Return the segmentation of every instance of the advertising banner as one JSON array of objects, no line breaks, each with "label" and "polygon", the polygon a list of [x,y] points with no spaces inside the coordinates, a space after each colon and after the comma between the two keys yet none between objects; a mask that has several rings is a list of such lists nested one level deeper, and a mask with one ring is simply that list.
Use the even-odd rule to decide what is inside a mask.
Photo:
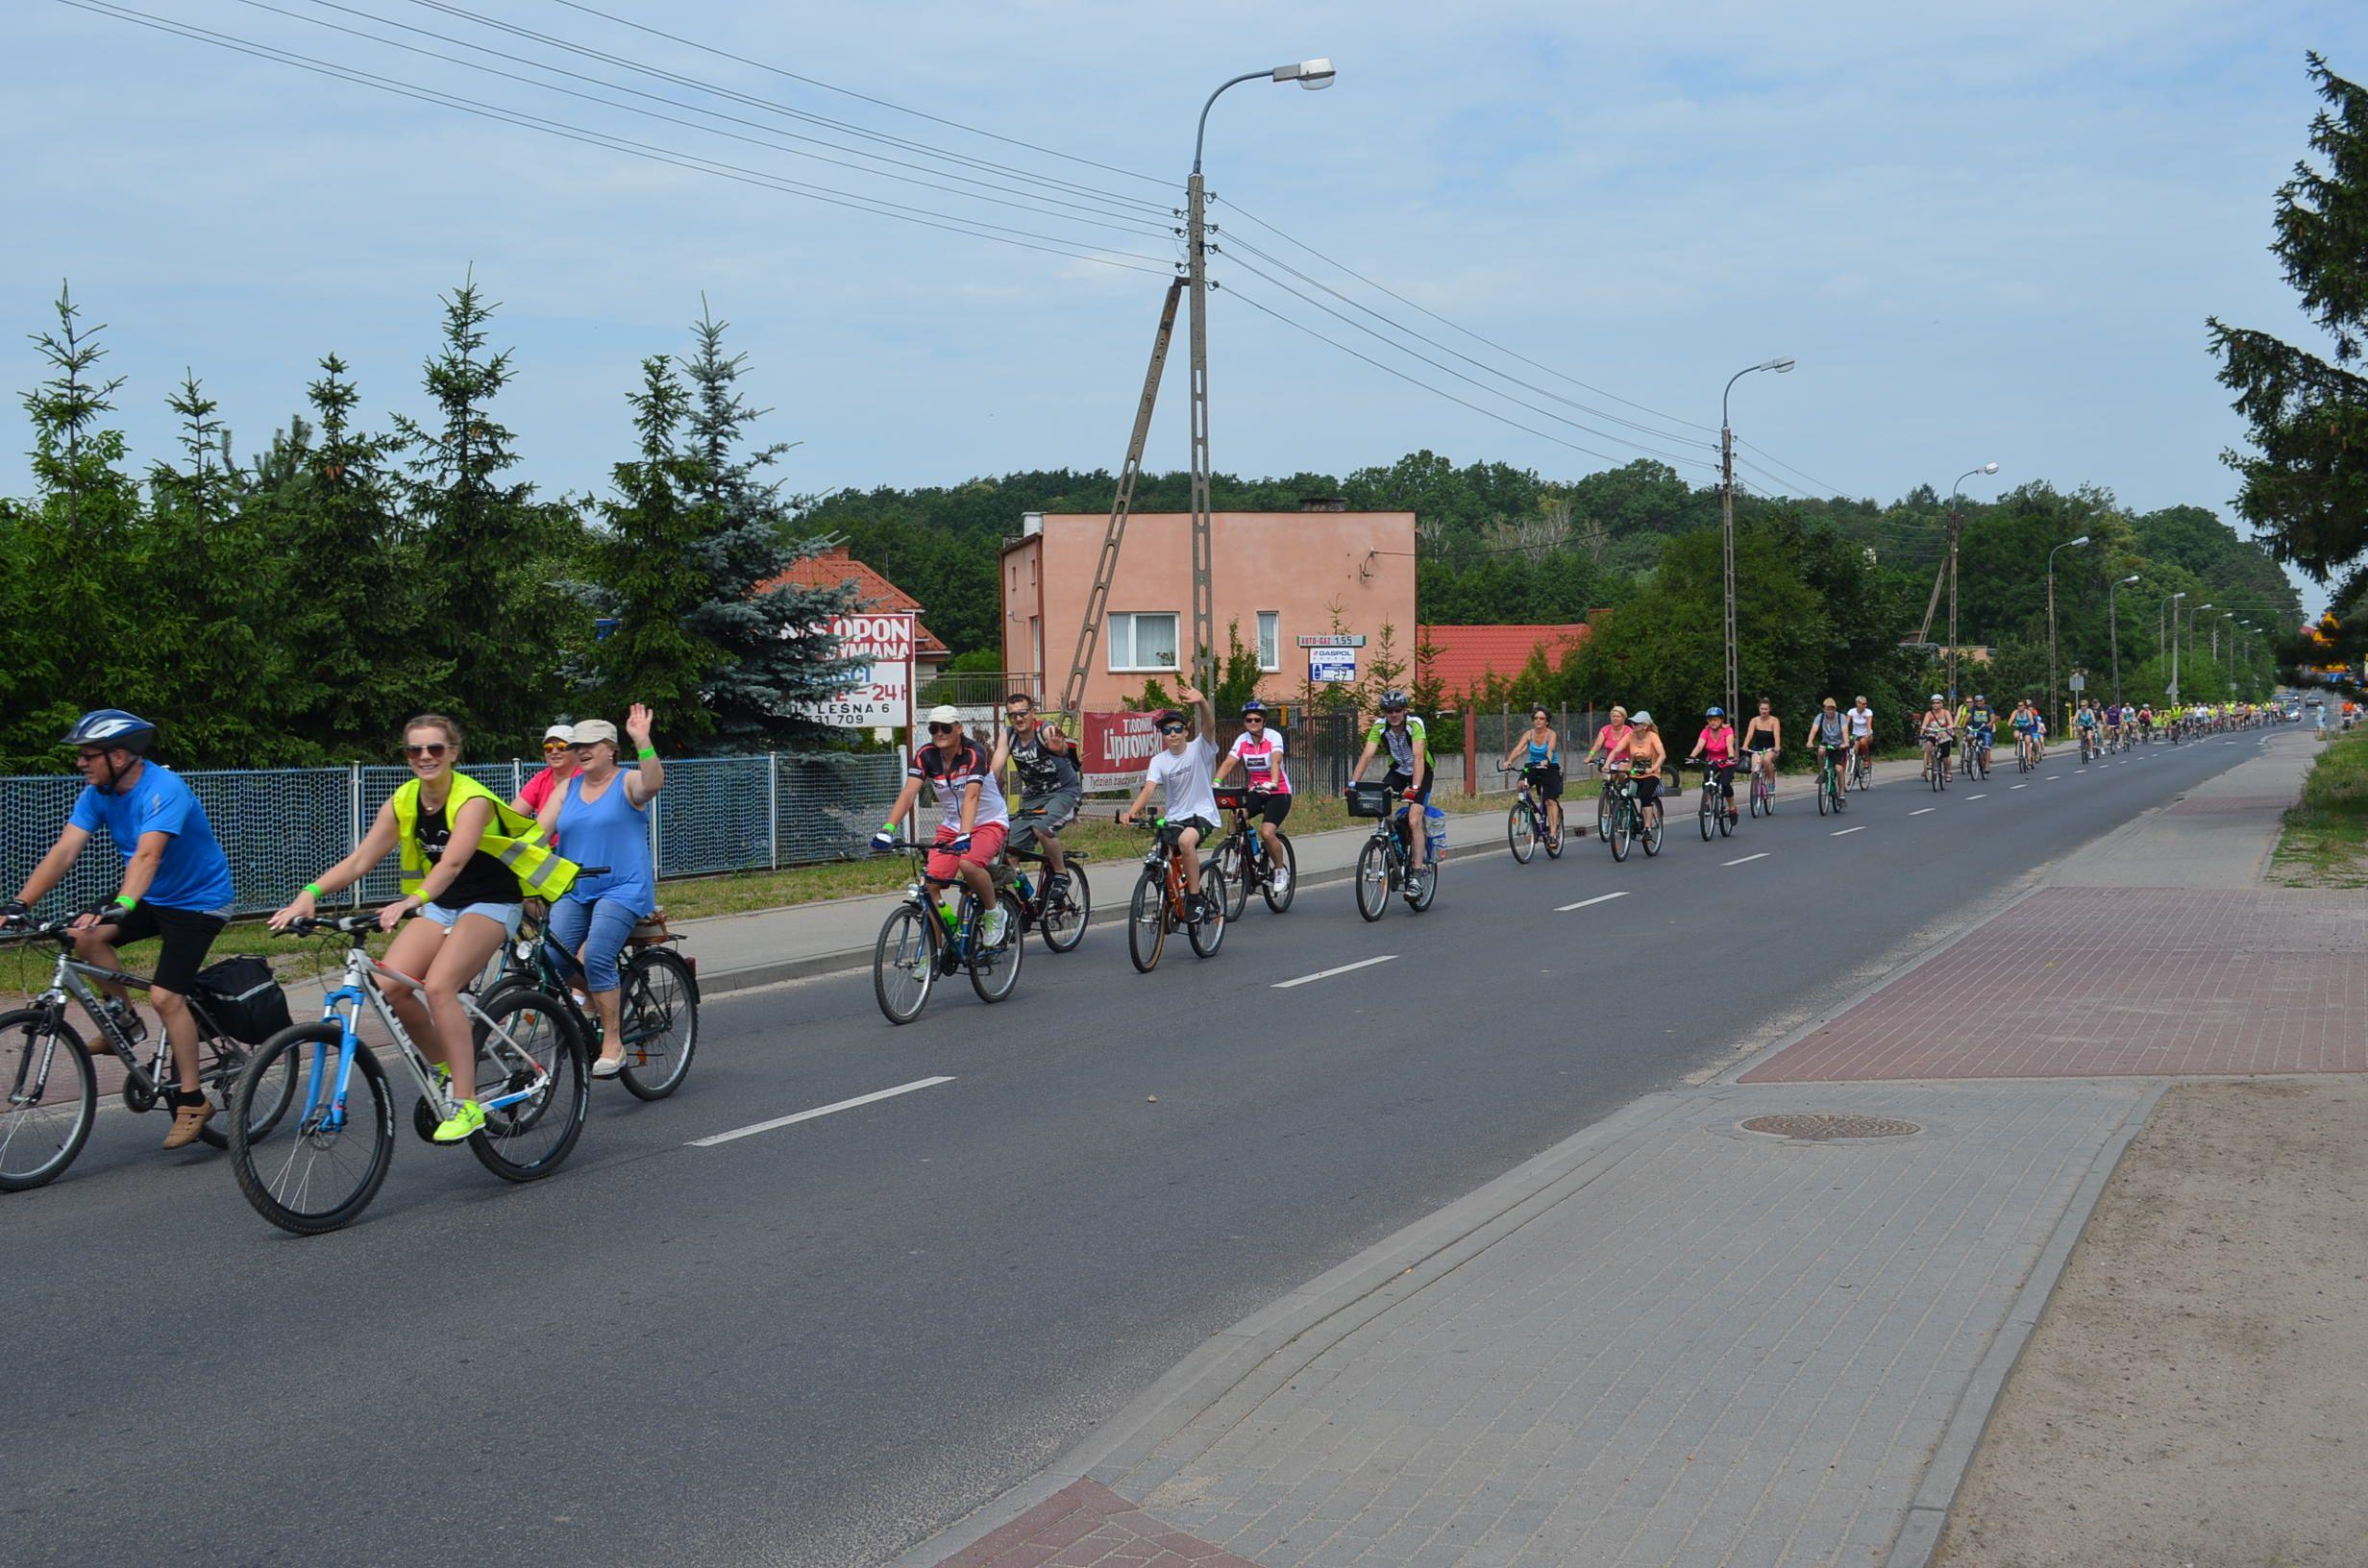
[{"label": "advertising banner", "polygon": [[1320,647],[1309,649],[1309,679],[1315,684],[1354,684],[1357,679],[1357,655],[1354,647]]},{"label": "advertising banner", "polygon": [[1145,712],[1084,712],[1079,742],[1079,764],[1087,790],[1132,788],[1140,784],[1150,756],[1161,745],[1151,714]]},{"label": "advertising banner", "polygon": [[817,722],[841,727],[903,729],[910,724],[916,616],[910,612],[858,614],[832,618],[831,630],[839,637],[842,655],[858,661],[851,685],[829,700],[805,710]]}]

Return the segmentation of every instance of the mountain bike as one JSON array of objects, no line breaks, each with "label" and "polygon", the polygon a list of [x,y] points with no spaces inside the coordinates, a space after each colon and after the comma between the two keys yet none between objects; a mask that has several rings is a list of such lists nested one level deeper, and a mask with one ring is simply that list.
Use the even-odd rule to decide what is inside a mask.
[{"label": "mountain bike", "polygon": [[1756,818],[1763,816],[1772,817],[1775,807],[1775,791],[1772,776],[1758,764],[1758,757],[1750,758],[1751,784],[1749,804],[1751,815]]},{"label": "mountain bike", "polygon": [[1048,950],[1062,954],[1075,949],[1092,914],[1090,885],[1083,866],[1089,857],[1076,849],[1064,850],[1063,870],[1056,885],[1048,870],[1033,880],[1022,867],[1031,865],[1046,869],[1048,860],[1039,847],[1019,842],[1019,833],[1042,821],[1046,814],[1042,807],[1011,813],[1012,834],[997,866],[991,869],[999,886],[1016,892],[1026,924],[1041,932]]},{"label": "mountain bike", "polygon": [[1820,746],[1816,793],[1819,815],[1839,814],[1846,806],[1846,794],[1842,786],[1840,766],[1835,759],[1831,748]]},{"label": "mountain bike", "polygon": [[[1275,836],[1283,850],[1279,869],[1266,847],[1251,810],[1251,795],[1247,790],[1218,787],[1214,796],[1221,813],[1229,813],[1230,828],[1214,855],[1214,864],[1223,877],[1228,896],[1226,919],[1239,919],[1252,891],[1260,892],[1271,913],[1282,914],[1290,908],[1296,892],[1295,850],[1287,835],[1278,826]],[[1278,869],[1284,872],[1281,890],[1277,891],[1273,872]]]},{"label": "mountain bike", "polygon": [[1850,752],[1845,784],[1850,791],[1863,792],[1871,789],[1872,782],[1871,772],[1866,750],[1862,749],[1854,742]]},{"label": "mountain bike", "polygon": [[1648,858],[1658,854],[1663,841],[1663,813],[1658,809],[1644,810],[1634,774],[1622,773],[1607,778],[1610,793],[1609,824],[1604,839],[1616,862],[1624,862],[1633,844],[1641,842]]},{"label": "mountain bike", "polygon": [[1130,905],[1128,937],[1130,959],[1139,972],[1148,973],[1159,962],[1169,930],[1183,925],[1194,952],[1201,958],[1213,956],[1221,944],[1227,920],[1227,879],[1212,860],[1200,865],[1201,909],[1196,919],[1188,905],[1180,824],[1171,824],[1163,818],[1134,825],[1153,835]]},{"label": "mountain bike", "polygon": [[876,1000],[891,1023],[907,1024],[920,1015],[937,979],[967,971],[980,1001],[993,1004],[1007,998],[1015,987],[1024,950],[1024,910],[1016,888],[1000,889],[997,900],[1007,917],[1002,940],[989,946],[978,939],[980,900],[959,878],[952,885],[960,890],[950,919],[941,907],[926,873],[928,845],[909,844],[877,852],[907,855],[914,861],[915,874],[898,905],[887,914],[875,943],[874,973]]},{"label": "mountain bike", "polygon": [[[433,1125],[458,1109],[452,1084],[427,1061],[387,1001],[384,987],[400,986],[425,1000],[424,984],[376,962],[365,943],[380,927],[375,913],[292,920],[284,934],[301,937],[331,931],[345,938],[344,983],[326,993],[320,1019],[282,1030],[253,1053],[232,1095],[230,1146],[237,1187],[259,1214],[282,1229],[306,1236],[351,1224],[373,1200],[389,1168],[395,1137],[393,1098],[385,1068],[358,1034],[361,1010],[366,1003],[406,1061]],[[547,1177],[562,1165],[580,1135],[589,1101],[588,1067],[581,1040],[556,1002],[528,987],[516,986],[482,1002],[465,991],[458,999],[476,1041],[473,1094],[485,1114],[485,1124],[465,1142],[493,1174],[519,1184]],[[265,1145],[256,1129],[278,1075],[300,1067],[304,1078],[291,1135]]]},{"label": "mountain bike", "polygon": [[1409,798],[1379,784],[1354,784],[1346,796],[1349,816],[1375,820],[1372,834],[1359,855],[1355,887],[1357,911],[1367,922],[1377,921],[1386,911],[1391,894],[1402,894],[1409,908],[1418,914],[1428,910],[1436,897],[1440,869],[1436,863],[1426,864],[1420,876],[1412,875],[1408,833],[1418,830],[1409,820]]},{"label": "mountain bike", "polygon": [[2027,774],[2037,766],[2035,739],[2028,732],[2018,732],[2016,739],[2017,771]]},{"label": "mountain bike", "polygon": [[[624,1057],[617,1078],[638,1100],[663,1099],[679,1088],[686,1075],[699,1040],[699,994],[694,965],[672,948],[681,938],[669,930],[661,909],[633,928],[618,966],[620,977],[619,1013]],[[562,1012],[589,1057],[600,1055],[604,1037],[596,1007],[578,999],[586,991],[584,970],[578,959],[546,937],[542,900],[529,899],[517,938],[506,946],[503,967],[485,992],[493,1000],[520,986],[551,1000]],[[432,1135],[433,1123],[424,1121],[426,1101],[414,1111],[423,1136]]]},{"label": "mountain bike", "polygon": [[1515,798],[1508,808],[1507,832],[1509,849],[1517,864],[1528,865],[1542,844],[1550,859],[1559,859],[1564,846],[1561,833],[1553,829],[1547,805],[1534,795],[1525,769],[1499,769],[1500,772],[1514,779]]},{"label": "mountain bike", "polygon": [[[97,1072],[90,1052],[65,1016],[68,1000],[78,1004],[95,1026],[95,1040],[123,1066],[122,1101],[133,1112],[145,1113],[179,1085],[165,1031],[160,1026],[147,1042],[129,1037],[91,980],[146,989],[152,981],[136,974],[89,965],[72,957],[70,919],[0,922],[22,932],[19,941],[52,943],[60,949],[50,984],[25,1007],[0,1014],[0,1083],[7,1085],[7,1100],[0,1108],[0,1191],[25,1190],[44,1185],[64,1172],[82,1149],[96,1118]],[[229,1036],[206,1011],[204,992],[194,990],[185,999],[198,1024],[200,1090],[220,1108],[226,1108],[253,1049]],[[254,1136],[261,1139],[284,1115],[293,1091],[293,1072],[284,1072],[253,1104]],[[217,1150],[230,1144],[226,1124],[210,1119],[199,1137]]]},{"label": "mountain bike", "polygon": [[1989,777],[1991,749],[1993,737],[1989,731],[1977,729],[1970,734],[1963,748],[1968,771],[1968,777],[1986,781]]},{"label": "mountain bike", "polygon": [[1738,821],[1738,815],[1724,793],[1724,788],[1731,788],[1732,769],[1711,764],[1704,769],[1697,813],[1699,829],[1704,842],[1712,841],[1714,825],[1718,836],[1731,836]]},{"label": "mountain bike", "polygon": [[2079,746],[2081,765],[2087,766],[2092,762],[2095,752],[2092,729],[2082,728],[2079,735]]}]

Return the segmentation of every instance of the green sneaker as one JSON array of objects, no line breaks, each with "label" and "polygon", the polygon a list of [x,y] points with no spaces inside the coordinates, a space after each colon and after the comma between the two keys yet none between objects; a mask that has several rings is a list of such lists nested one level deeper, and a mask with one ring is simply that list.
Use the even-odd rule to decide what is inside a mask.
[{"label": "green sneaker", "polygon": [[437,1126],[432,1135],[432,1141],[439,1144],[461,1142],[486,1126],[486,1115],[481,1106],[476,1100],[463,1100],[452,1116]]}]

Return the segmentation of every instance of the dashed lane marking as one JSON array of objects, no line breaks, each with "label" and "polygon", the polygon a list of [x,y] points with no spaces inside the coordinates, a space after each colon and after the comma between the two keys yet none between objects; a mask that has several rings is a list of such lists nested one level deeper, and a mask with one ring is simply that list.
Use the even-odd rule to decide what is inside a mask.
[{"label": "dashed lane marking", "polygon": [[1935,807],[1927,807],[1912,811],[1909,814],[1911,817],[1928,814],[1938,809]]},{"label": "dashed lane marking", "polygon": [[1986,792],[1965,796],[1963,798],[1970,800],[1977,800],[1986,797]]},{"label": "dashed lane marking", "polygon": [[749,1125],[710,1137],[690,1140],[687,1146],[707,1147],[806,1121],[954,1081],[950,1074],[923,1079],[791,1115]]},{"label": "dashed lane marking", "polygon": [[1767,858],[1770,852],[1759,852],[1723,863],[1727,867],[1738,866],[1761,859]]},{"label": "dashed lane marking", "polygon": [[1838,837],[1866,830],[1864,825],[1861,825],[1836,830],[1828,836]]},{"label": "dashed lane marking", "polygon": [[1272,989],[1290,989],[1393,961],[1398,955],[1381,955],[1376,957],[1329,968],[1273,984]]},{"label": "dashed lane marking", "polygon": [[1598,904],[1628,895],[1626,890],[1598,895],[1563,906],[1558,906],[1555,912],[1568,912]]}]

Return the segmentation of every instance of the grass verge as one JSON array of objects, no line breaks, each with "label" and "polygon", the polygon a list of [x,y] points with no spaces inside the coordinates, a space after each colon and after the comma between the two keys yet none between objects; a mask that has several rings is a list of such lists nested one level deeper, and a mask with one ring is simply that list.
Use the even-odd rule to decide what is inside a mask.
[{"label": "grass verge", "polygon": [[2286,812],[2282,831],[2272,863],[2272,877],[2282,885],[2326,888],[2368,887],[2368,731],[2327,742],[2306,780],[2300,800]]}]

